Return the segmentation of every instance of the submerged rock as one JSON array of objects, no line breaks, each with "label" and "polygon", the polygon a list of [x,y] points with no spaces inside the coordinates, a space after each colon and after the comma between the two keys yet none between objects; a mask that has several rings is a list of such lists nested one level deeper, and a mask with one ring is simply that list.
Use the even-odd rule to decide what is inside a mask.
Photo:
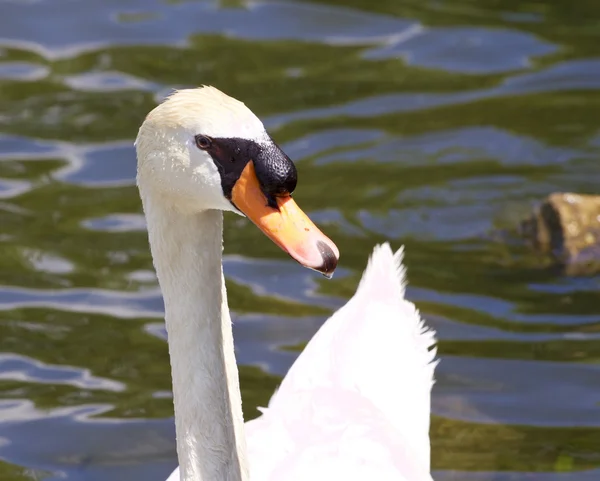
[{"label": "submerged rock", "polygon": [[600,272],[600,196],[569,193],[554,193],[549,196],[534,210],[533,215],[522,223],[522,231],[525,236],[532,241],[533,246],[541,252],[551,254],[560,264],[564,265],[566,274],[571,275],[584,275]]}]

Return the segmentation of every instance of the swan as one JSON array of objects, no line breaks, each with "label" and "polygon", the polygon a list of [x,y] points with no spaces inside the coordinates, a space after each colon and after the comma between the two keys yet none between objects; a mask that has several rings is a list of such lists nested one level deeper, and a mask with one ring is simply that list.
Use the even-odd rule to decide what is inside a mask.
[{"label": "swan", "polygon": [[244,424],[238,375],[222,265],[222,210],[245,215],[298,263],[331,277],[340,256],[336,245],[319,230],[297,205],[291,195],[297,183],[297,171],[292,161],[269,136],[259,118],[241,102],[210,86],[176,91],[147,115],[136,138],[137,183],[147,224],[150,251],[164,300],[171,370],[179,466],[167,481],[321,481],[328,480],[431,481],[429,428],[430,399],[435,363],[434,331],[426,329],[414,305],[404,299],[405,274],[402,248],[394,254],[388,244],[376,246],[354,296],[321,327],[291,368],[260,417]]}]

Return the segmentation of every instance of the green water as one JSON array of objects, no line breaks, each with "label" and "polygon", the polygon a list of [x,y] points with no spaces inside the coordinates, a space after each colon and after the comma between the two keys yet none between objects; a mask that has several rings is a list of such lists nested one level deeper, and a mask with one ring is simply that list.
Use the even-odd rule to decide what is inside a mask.
[{"label": "green water", "polygon": [[24,2],[0,1],[0,314],[0,480],[163,480],[176,464],[168,356],[162,319],[162,302],[153,273],[136,189],[133,140],[146,113],[172,89],[209,83],[242,100],[262,118],[274,138],[295,161],[300,175],[295,199],[337,244],[343,256],[338,273],[330,282],[294,264],[247,221],[233,215],[226,217],[226,272],[247,418],[256,415],[255,405],[264,405],[302,346],[328,316],[352,294],[374,243],[389,240],[395,248],[405,244],[410,286],[407,294],[438,333],[440,362],[432,402],[432,464],[435,480],[490,480],[590,481],[600,479],[600,332],[599,277],[565,278],[520,243],[513,229],[535,201],[554,191],[597,193],[600,182],[600,3],[591,0],[527,2],[513,0],[248,2],[242,1],[43,0]]}]

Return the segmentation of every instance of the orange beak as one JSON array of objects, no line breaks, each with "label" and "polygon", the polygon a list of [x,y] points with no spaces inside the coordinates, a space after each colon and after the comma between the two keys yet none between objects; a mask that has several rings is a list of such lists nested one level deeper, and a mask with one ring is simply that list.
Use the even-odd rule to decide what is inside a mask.
[{"label": "orange beak", "polygon": [[303,266],[318,271],[330,278],[335,270],[339,257],[339,251],[333,242],[321,232],[302,210],[297,205],[290,195],[276,198],[277,209],[268,205],[266,197],[263,193],[256,175],[253,162],[249,161],[232,189],[232,202],[277,245]]}]

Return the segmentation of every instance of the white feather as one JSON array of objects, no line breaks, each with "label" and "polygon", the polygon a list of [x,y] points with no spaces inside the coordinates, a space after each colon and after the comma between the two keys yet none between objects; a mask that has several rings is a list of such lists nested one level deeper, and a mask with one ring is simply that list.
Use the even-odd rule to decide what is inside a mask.
[{"label": "white feather", "polygon": [[[414,305],[404,298],[405,270],[402,264],[403,249],[393,254],[388,243],[376,247],[355,295],[320,328],[293,365],[261,417],[246,423],[249,462],[252,481],[329,481],[333,480],[430,481],[430,396],[435,366],[435,332],[426,328]],[[177,469],[167,481],[179,481]]]}]

